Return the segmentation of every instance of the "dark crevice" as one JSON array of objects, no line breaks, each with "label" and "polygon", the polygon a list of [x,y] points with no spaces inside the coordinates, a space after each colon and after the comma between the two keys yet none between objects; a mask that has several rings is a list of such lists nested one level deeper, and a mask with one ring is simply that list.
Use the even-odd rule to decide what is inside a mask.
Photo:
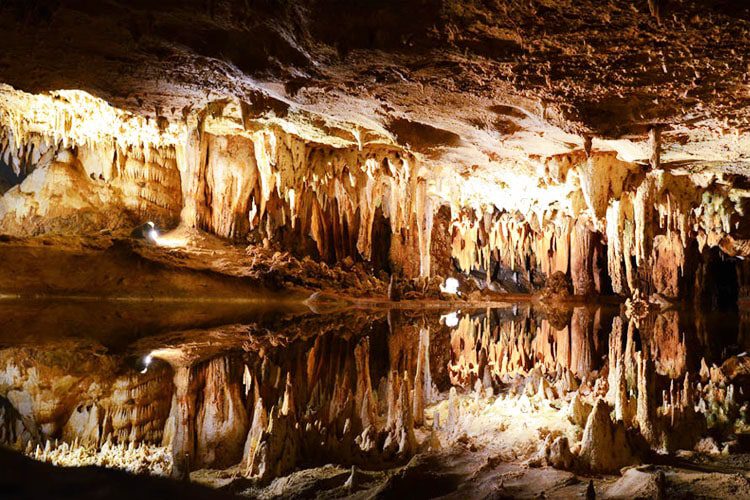
[{"label": "dark crevice", "polygon": [[1,157],[0,160],[0,196],[6,192],[13,187],[19,184],[23,181],[24,175],[16,175],[11,166],[5,163]]}]

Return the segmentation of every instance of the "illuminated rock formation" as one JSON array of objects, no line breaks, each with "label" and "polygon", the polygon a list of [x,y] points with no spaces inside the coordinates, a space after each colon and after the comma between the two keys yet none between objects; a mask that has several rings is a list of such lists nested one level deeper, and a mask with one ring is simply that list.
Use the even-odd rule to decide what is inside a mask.
[{"label": "illuminated rock formation", "polygon": [[[694,454],[725,455],[742,448],[750,433],[747,299],[750,294],[750,108],[747,97],[750,12],[745,6],[706,0],[581,2],[448,0],[387,2],[191,0],[162,3],[0,1],[0,300],[57,299],[58,304],[38,314],[46,319],[64,300],[92,302],[89,318],[39,321],[28,314],[0,327],[10,333],[0,352],[0,442],[49,463],[106,465],[207,482],[253,497],[362,495],[402,497],[424,482],[423,496],[571,496],[604,492],[682,496],[674,475],[629,468],[621,481],[576,482],[573,474],[611,474],[661,455],[692,461]],[[523,468],[527,479],[540,467],[560,481],[543,491],[520,490],[500,463]],[[261,322],[245,310],[222,316],[227,303],[264,306],[278,304]],[[134,333],[119,346],[109,334],[131,321]],[[150,304],[122,318],[116,302]],[[84,339],[75,331],[93,323],[96,334]],[[187,313],[174,304],[198,304]]]},{"label": "illuminated rock formation", "polygon": [[[33,96],[6,86],[2,90],[4,101],[0,108],[3,164],[17,184],[4,191],[0,203],[0,225],[7,234],[26,235],[66,232],[83,233],[130,228],[141,220],[153,220],[164,226],[196,227],[235,241],[276,242],[299,254],[337,263],[348,257],[374,262],[410,277],[432,274],[433,219],[440,206],[451,207],[451,254],[459,271],[483,273],[482,287],[497,282],[506,289],[535,290],[556,271],[570,275],[577,296],[612,291],[626,296],[640,289],[674,300],[696,295],[702,291],[685,277],[686,265],[707,261],[706,247],[718,247],[735,256],[745,252],[731,238],[742,231],[743,194],[725,174],[662,168],[645,171],[637,163],[621,161],[613,151],[599,149],[546,156],[537,160],[533,180],[545,189],[537,199],[514,196],[512,186],[498,188],[510,196],[475,200],[477,187],[459,179],[459,198],[438,188],[445,180],[434,176],[421,156],[393,143],[311,139],[313,132],[290,132],[290,127],[260,122],[249,103],[225,98],[188,114],[184,120],[155,122],[118,109],[85,93],[69,91]],[[558,193],[558,199],[546,199],[549,193]]]},{"label": "illuminated rock formation", "polygon": [[587,420],[582,440],[579,458],[584,467],[594,472],[615,472],[627,465],[637,463],[639,450],[629,440],[625,427],[622,422],[613,423],[609,415],[611,408],[599,398]]}]

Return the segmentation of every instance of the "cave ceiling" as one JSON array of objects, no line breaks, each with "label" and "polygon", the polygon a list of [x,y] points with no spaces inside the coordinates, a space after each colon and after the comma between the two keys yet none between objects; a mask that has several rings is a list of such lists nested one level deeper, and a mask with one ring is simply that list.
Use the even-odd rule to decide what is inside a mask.
[{"label": "cave ceiling", "polygon": [[[651,154],[647,130],[656,127],[661,131],[662,166],[745,174],[750,163],[750,81],[750,9],[736,2],[664,1],[414,1],[202,1],[122,2],[108,1],[1,2],[3,47],[0,53],[0,81],[5,102],[26,98],[18,90],[76,104],[76,99],[59,90],[83,90],[143,122],[151,133],[176,137],[179,127],[199,115],[213,133],[232,133],[272,124],[310,141],[338,146],[388,145],[416,154],[432,192],[445,200],[459,195],[463,204],[496,202],[486,185],[507,186],[517,178],[528,184],[544,158],[587,148],[616,152],[622,160],[646,164]],[[477,183],[481,178],[482,186],[455,191],[455,185]]]}]

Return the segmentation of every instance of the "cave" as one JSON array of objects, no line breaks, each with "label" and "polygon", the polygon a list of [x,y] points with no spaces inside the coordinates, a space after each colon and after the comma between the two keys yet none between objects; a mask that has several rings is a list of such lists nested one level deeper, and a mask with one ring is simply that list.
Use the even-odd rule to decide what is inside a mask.
[{"label": "cave", "polygon": [[1,498],[403,498],[750,498],[750,102],[750,6],[719,0],[524,0],[286,0],[185,0],[179,2],[0,0],[0,477]]}]

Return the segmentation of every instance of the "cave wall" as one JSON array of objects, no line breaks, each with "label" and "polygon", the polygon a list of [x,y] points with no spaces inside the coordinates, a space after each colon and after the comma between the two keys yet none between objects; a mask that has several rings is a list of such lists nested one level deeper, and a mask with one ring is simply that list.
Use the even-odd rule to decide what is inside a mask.
[{"label": "cave wall", "polygon": [[0,150],[17,181],[0,197],[0,228],[4,233],[27,236],[48,233],[82,234],[106,229],[113,230],[131,227],[144,220],[151,220],[168,227],[177,223],[182,203],[179,172],[176,165],[173,148],[132,147],[122,148],[113,143],[66,146],[62,143],[50,143],[51,138],[33,134],[27,138],[28,142],[17,145],[12,133],[0,129],[0,134],[4,139]]},{"label": "cave wall", "polygon": [[[249,103],[220,99],[202,110],[186,114],[182,123],[144,118],[111,108],[104,101],[76,92],[34,96],[2,88],[7,99],[0,108],[0,154],[4,167],[5,191],[0,198],[0,230],[9,235],[74,234],[124,230],[150,219],[166,229],[181,224],[236,241],[278,246],[299,256],[310,256],[332,264],[349,259],[376,263],[376,268],[404,277],[452,275],[458,271],[484,277],[484,287],[498,281],[511,291],[533,291],[555,272],[567,274],[578,296],[613,292],[627,297],[637,289],[678,301],[693,298],[696,284],[684,277],[708,258],[705,249],[719,247],[729,258],[750,254],[740,181],[735,174],[712,172],[623,161],[614,150],[580,150],[533,160],[536,171],[528,174],[529,190],[517,193],[500,184],[475,184],[476,179],[458,180],[445,192],[446,179],[435,177],[421,156],[377,140],[352,145],[344,141],[326,143],[307,139],[277,121],[260,121]],[[490,198],[494,188],[502,196],[492,203],[476,204],[477,188]]]},{"label": "cave wall", "polygon": [[402,232],[420,234],[429,233],[428,229],[419,230],[418,219],[426,195],[414,176],[415,160],[409,155],[384,147],[338,148],[310,143],[276,128],[240,136],[216,136],[210,133],[202,134],[198,144],[199,158],[196,164],[188,164],[184,171],[188,188],[184,198],[194,200],[195,209],[186,204],[181,222],[227,238],[244,241],[250,236],[258,241],[279,239],[289,249],[303,255],[308,254],[333,263],[349,257],[368,260],[373,260],[373,227],[387,219],[393,236]]},{"label": "cave wall", "polygon": [[[328,145],[307,140],[276,126],[248,130],[210,121],[213,114],[181,128],[182,132],[171,136],[162,131],[159,140],[148,136],[148,126],[119,116],[109,117],[113,128],[84,136],[76,127],[92,127],[93,117],[85,117],[82,108],[107,113],[112,110],[98,100],[78,107],[73,97],[40,104],[34,100],[24,106],[43,108],[49,116],[26,120],[11,106],[1,109],[9,124],[0,128],[0,155],[13,176],[22,182],[5,187],[0,204],[0,228],[7,234],[24,236],[51,233],[81,234],[129,228],[151,219],[164,229],[181,225],[202,229],[230,240],[277,244],[301,256],[306,255],[332,263],[348,258],[379,262],[382,269],[395,268],[408,277],[430,272],[429,245],[432,232],[432,212],[425,181],[419,178],[416,157],[397,148],[376,144],[358,147]],[[232,113],[231,104],[218,104],[218,113]],[[373,234],[381,237],[373,246]]]}]

